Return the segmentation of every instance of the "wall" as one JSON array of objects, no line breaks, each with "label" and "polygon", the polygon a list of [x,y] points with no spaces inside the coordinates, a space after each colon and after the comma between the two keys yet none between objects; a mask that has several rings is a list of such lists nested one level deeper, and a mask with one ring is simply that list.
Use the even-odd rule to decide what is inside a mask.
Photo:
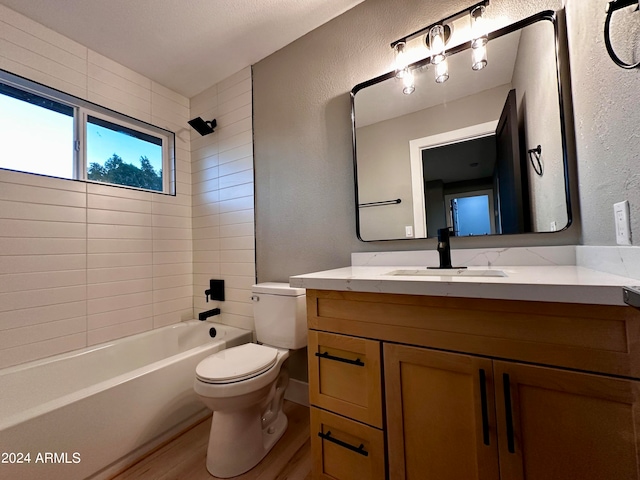
[{"label": "wall", "polygon": [[176,132],[177,196],[171,196],[0,170],[0,368],[167,325],[193,316],[191,212],[191,172],[189,135],[186,127],[189,116],[189,100],[138,74],[0,5],[0,68]]},{"label": "wall", "polygon": [[[191,99],[191,117],[199,116],[208,120],[216,117],[218,125],[214,133],[203,136],[192,130],[191,134],[192,158],[193,209],[194,306],[197,313],[220,305],[222,315],[211,320],[253,330],[253,315],[251,301],[251,287],[255,282],[255,262],[252,112],[251,68],[246,68]],[[204,292],[209,286],[209,281],[213,278],[225,279],[225,302],[206,302]]]},{"label": "wall", "polygon": [[[354,85],[392,70],[393,56],[389,45],[392,41],[468,6],[466,1],[432,0],[428,5],[418,0],[397,1],[367,0],[254,65],[254,134],[256,194],[257,273],[260,281],[286,280],[291,275],[349,265],[351,252],[366,251],[435,249],[436,239],[362,243],[356,239],[349,92]],[[569,243],[577,243],[580,233],[575,227],[568,232],[497,237],[456,239],[454,248]],[[488,11],[493,23],[492,28],[497,28],[545,9],[561,7],[561,0],[537,0],[525,3],[508,0],[493,0]]]},{"label": "wall", "polygon": [[[640,102],[640,69],[625,70],[616,66],[605,51],[603,34],[606,0],[567,0],[567,10],[574,110],[575,115],[581,214],[583,226],[583,244],[588,245],[615,245],[615,232],[613,212],[613,203],[629,199],[631,212],[631,230],[636,233],[633,244],[640,245],[640,172],[637,168],[640,155],[640,111],[637,107]],[[634,13],[635,6],[615,13],[612,22],[612,40],[616,53],[629,63],[640,60],[640,13]]]}]

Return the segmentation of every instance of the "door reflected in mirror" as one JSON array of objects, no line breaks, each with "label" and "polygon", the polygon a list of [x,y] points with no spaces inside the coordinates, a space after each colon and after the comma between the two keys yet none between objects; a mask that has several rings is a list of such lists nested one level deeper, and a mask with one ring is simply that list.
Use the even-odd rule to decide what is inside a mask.
[{"label": "door reflected in mirror", "polygon": [[[444,84],[436,84],[428,59],[413,64],[415,91],[410,95],[403,94],[401,82],[390,73],[356,86],[352,92],[358,235],[363,241],[435,237],[439,228],[452,227],[457,237],[556,231],[568,226],[571,220],[566,169],[566,137],[558,72],[556,18],[554,12],[545,12],[489,35],[489,65],[476,72],[470,69],[468,44],[452,49],[448,57],[450,77]],[[540,144],[542,175],[530,152]]]}]

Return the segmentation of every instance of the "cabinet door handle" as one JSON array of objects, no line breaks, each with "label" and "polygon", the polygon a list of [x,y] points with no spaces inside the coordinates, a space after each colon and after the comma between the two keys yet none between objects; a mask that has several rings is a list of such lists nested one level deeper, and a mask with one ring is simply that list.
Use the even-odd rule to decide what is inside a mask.
[{"label": "cabinet door handle", "polygon": [[327,431],[326,434],[322,432],[318,432],[318,436],[323,439],[338,445],[352,451],[357,453],[366,457],[370,453],[364,450],[364,444],[361,444],[357,447],[354,446],[348,443],[331,436],[331,431]]},{"label": "cabinet door handle", "polygon": [[515,442],[514,435],[513,416],[512,403],[510,391],[510,381],[509,374],[503,372],[503,383],[505,407],[505,412],[508,453],[515,453]]},{"label": "cabinet door handle", "polygon": [[327,352],[322,353],[316,352],[315,356],[323,358],[330,360],[336,361],[353,365],[358,366],[364,367],[366,365],[358,358],[355,360],[348,359],[331,355]]},{"label": "cabinet door handle", "polygon": [[488,446],[490,445],[490,432],[489,428],[488,407],[486,385],[486,374],[484,369],[480,369],[479,372],[480,385],[481,405],[482,425],[483,439],[483,443]]}]

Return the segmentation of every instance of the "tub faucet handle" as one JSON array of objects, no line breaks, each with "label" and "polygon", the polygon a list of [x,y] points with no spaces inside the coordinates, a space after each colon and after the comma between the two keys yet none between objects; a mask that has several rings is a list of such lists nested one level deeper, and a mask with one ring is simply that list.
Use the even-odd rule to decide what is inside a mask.
[{"label": "tub faucet handle", "polygon": [[211,300],[223,301],[225,300],[224,285],[224,280],[211,279],[209,282],[209,288],[204,291],[207,303],[211,297]]}]

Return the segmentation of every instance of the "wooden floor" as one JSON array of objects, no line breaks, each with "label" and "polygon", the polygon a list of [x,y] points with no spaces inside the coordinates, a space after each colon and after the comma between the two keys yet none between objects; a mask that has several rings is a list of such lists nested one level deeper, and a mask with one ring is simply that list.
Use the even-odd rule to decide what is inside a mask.
[{"label": "wooden floor", "polygon": [[[210,417],[152,453],[112,479],[114,480],[173,480],[209,480],[217,478],[208,473],[205,463],[211,421]],[[311,459],[309,433],[309,408],[285,400],[283,409],[288,418],[288,428],[283,436],[264,459],[250,471],[233,479],[237,480],[311,480]]]}]

